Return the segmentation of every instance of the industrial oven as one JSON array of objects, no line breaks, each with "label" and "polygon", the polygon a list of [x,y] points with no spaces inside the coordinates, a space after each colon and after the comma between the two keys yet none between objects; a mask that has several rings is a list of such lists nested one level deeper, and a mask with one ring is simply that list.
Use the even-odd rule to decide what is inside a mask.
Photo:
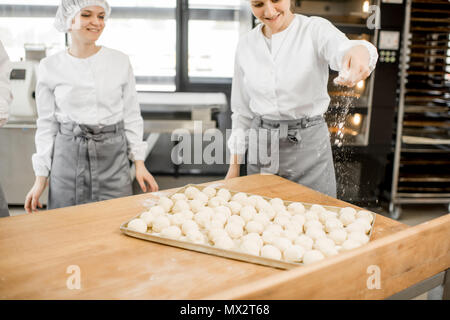
[{"label": "industrial oven", "polygon": [[392,138],[396,109],[398,102],[399,62],[405,6],[402,0],[378,1],[347,0],[333,1],[310,1],[295,0],[291,3],[295,12],[310,16],[320,16],[329,20],[350,39],[363,39],[371,42],[378,48],[379,60],[375,70],[370,77],[351,89],[334,85],[333,80],[339,73],[330,70],[329,86],[328,88],[331,101],[326,117],[330,133],[338,186],[338,198],[363,206],[377,206],[382,195],[388,169],[389,160],[392,156]]}]

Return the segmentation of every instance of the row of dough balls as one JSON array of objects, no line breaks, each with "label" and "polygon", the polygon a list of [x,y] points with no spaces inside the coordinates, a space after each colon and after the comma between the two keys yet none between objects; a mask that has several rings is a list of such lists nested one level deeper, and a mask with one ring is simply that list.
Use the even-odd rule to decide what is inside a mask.
[{"label": "row of dough balls", "polygon": [[283,200],[276,198],[267,201],[261,196],[238,193],[232,196],[229,190],[206,187],[201,191],[194,187],[187,187],[184,193],[177,193],[169,197],[160,197],[157,204],[129,223],[127,228],[142,233],[148,232],[154,235],[199,244],[207,244],[221,249],[234,250],[258,256],[279,260],[308,264],[337,254],[341,251],[354,249],[368,242],[373,216],[370,212],[364,210],[358,211],[349,207],[343,208],[338,212],[329,211],[319,205],[313,205],[307,210],[302,203],[295,202],[285,206]]}]

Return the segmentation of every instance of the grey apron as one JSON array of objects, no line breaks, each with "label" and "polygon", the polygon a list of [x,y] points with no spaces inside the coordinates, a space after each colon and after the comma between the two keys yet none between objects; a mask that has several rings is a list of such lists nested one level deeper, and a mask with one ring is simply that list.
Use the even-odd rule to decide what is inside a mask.
[{"label": "grey apron", "polygon": [[266,173],[275,174],[313,189],[329,196],[336,197],[336,180],[328,127],[322,115],[309,118],[304,118],[297,120],[269,120],[257,117],[252,120],[252,127],[249,133],[249,148],[247,166],[247,174]]},{"label": "grey apron", "polygon": [[6,198],[2,189],[1,184],[0,183],[0,217],[6,217],[10,216],[8,206],[8,202],[7,204]]},{"label": "grey apron", "polygon": [[55,140],[52,163],[49,180],[49,192],[48,209],[59,208],[132,195],[132,190],[129,161],[127,155],[127,143],[123,121],[117,124],[104,127],[81,125],[73,123],[60,124]]}]

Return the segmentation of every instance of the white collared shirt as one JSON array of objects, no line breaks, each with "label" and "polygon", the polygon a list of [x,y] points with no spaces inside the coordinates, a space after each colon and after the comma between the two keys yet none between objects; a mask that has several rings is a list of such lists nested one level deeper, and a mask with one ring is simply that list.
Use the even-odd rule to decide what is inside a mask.
[{"label": "white collared shirt", "polygon": [[65,51],[43,59],[39,65],[38,78],[36,89],[36,97],[38,116],[35,140],[36,144],[36,152],[32,158],[33,166],[36,176],[48,176],[51,168],[54,141],[59,127],[58,123],[74,122],[79,124],[107,126],[124,120],[125,133],[128,141],[128,156],[130,160],[145,160],[145,154],[147,145],[143,140],[143,121],[137,99],[134,74],[128,56],[116,50],[103,47],[96,54],[85,59],[75,58]]},{"label": "white collared shirt", "polygon": [[363,40],[350,40],[327,20],[319,17],[309,17],[297,14],[288,27],[281,32],[272,35],[270,50],[262,30],[262,23],[241,38],[237,46],[231,98],[232,122],[232,133],[227,143],[232,155],[244,155],[248,145],[246,140],[247,132],[255,115],[272,120],[284,120],[299,119],[306,116],[310,117],[324,114],[329,106],[330,100],[327,90],[329,74],[329,65],[333,70],[340,71],[343,58],[349,49],[357,45],[365,45],[370,52],[370,71],[374,70],[378,57],[377,49],[370,43]]},{"label": "white collared shirt", "polygon": [[0,127],[5,124],[8,120],[9,116],[9,107],[12,101],[13,97],[11,91],[10,82],[11,64],[8,56],[1,42],[0,43]]}]

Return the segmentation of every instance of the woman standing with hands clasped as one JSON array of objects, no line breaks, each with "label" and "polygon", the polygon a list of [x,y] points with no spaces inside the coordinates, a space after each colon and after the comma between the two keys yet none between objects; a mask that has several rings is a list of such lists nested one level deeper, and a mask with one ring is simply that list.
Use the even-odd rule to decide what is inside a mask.
[{"label": "woman standing with hands clasped", "polygon": [[[327,20],[317,17],[308,17],[290,12],[290,0],[249,0],[254,15],[261,23],[241,38],[237,47],[231,100],[232,118],[232,133],[227,143],[231,153],[230,165],[226,179],[239,176],[239,169],[246,151],[249,147],[249,159],[255,159],[256,149],[271,150],[271,144],[278,144],[277,154],[279,162],[276,170],[271,172],[259,158],[255,161],[248,161],[247,168],[248,174],[267,172],[274,173],[328,195],[336,197],[336,181],[328,128],[323,116],[327,109],[330,101],[327,90],[329,68],[341,72],[335,82],[341,85],[352,87],[359,81],[367,78],[375,66],[378,56],[376,48],[367,41],[350,40]],[[264,129],[275,133],[275,140],[259,139],[249,133],[252,129],[258,132]]]},{"label": "woman standing with hands clasped", "polygon": [[147,144],[143,140],[143,120],[141,116],[135,88],[135,81],[129,58],[122,52],[95,45],[105,27],[105,21],[112,11],[106,0],[62,0],[56,15],[55,26],[60,32],[70,32],[71,44],[69,49],[42,60],[39,67],[36,95],[38,114],[36,139],[36,152],[31,159],[37,180],[25,199],[25,208],[29,213],[42,206],[39,199],[46,186],[48,179],[49,187],[48,209],[52,209],[132,195],[129,160],[135,161],[136,169],[136,179],[143,191],[158,191],[158,186],[152,175],[145,168],[144,161]]}]

